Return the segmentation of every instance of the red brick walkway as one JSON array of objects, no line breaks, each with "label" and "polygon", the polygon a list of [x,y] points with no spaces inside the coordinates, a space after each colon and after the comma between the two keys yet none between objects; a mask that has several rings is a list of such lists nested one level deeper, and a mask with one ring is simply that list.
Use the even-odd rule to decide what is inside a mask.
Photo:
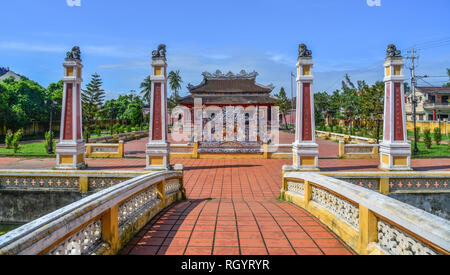
[{"label": "red brick walkway", "polygon": [[176,160],[185,164],[185,186],[189,200],[175,205],[154,218],[128,245],[120,254],[173,255],[256,255],[355,254],[340,239],[318,220],[300,207],[276,200],[281,188],[281,167],[288,161],[280,160]]}]

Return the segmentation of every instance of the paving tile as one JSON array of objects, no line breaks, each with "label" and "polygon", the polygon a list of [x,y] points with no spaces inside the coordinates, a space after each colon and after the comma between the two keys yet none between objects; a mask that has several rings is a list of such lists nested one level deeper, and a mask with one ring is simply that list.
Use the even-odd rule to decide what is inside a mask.
[{"label": "paving tile", "polygon": [[189,248],[188,246],[184,255],[211,255],[212,253],[212,246],[208,247],[197,247],[189,246]]},{"label": "paving tile", "polygon": [[239,249],[240,248],[236,246],[234,247],[225,247],[215,246],[214,249],[213,255],[240,255]]}]

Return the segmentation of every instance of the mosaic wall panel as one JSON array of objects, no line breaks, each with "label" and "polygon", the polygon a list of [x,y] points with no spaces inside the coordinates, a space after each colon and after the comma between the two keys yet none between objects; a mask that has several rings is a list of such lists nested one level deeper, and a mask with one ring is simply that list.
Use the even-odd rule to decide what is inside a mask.
[{"label": "mosaic wall panel", "polygon": [[32,177],[10,176],[6,176],[4,177],[0,177],[0,186],[4,188],[51,188],[74,189],[79,189],[79,177],[68,177],[70,178],[62,177]]},{"label": "mosaic wall panel", "polygon": [[102,189],[108,188],[121,183],[130,179],[132,178],[89,178],[89,190]]},{"label": "mosaic wall panel", "polygon": [[379,179],[372,179],[368,178],[366,179],[348,178],[338,178],[340,179],[347,182],[375,191],[379,192]]},{"label": "mosaic wall panel", "polygon": [[317,203],[331,212],[335,215],[341,218],[354,228],[354,229],[359,230],[359,209],[355,206],[349,202],[325,190],[315,187],[317,186],[312,186],[312,200]]},{"label": "mosaic wall panel", "polygon": [[298,182],[288,181],[287,183],[289,192],[293,192],[302,195],[300,196],[304,196],[304,182]]},{"label": "mosaic wall panel", "polygon": [[392,178],[389,180],[390,192],[399,191],[419,190],[440,191],[450,191],[450,179],[442,178],[443,179],[437,178],[433,179],[429,178],[416,179],[402,178],[404,179],[398,178]]},{"label": "mosaic wall panel", "polygon": [[120,232],[124,229],[127,224],[132,222],[136,218],[138,217],[146,211],[159,203],[160,201],[158,198],[156,186],[152,186],[146,190],[134,196],[119,206],[119,230]]},{"label": "mosaic wall panel", "polygon": [[397,255],[434,255],[439,254],[428,246],[411,236],[406,233],[382,220],[378,220],[378,244],[385,250],[390,254]]},{"label": "mosaic wall panel", "polygon": [[74,234],[58,245],[47,254],[50,255],[82,255],[91,254],[96,247],[102,242],[101,235],[102,237],[102,220],[98,219]]}]

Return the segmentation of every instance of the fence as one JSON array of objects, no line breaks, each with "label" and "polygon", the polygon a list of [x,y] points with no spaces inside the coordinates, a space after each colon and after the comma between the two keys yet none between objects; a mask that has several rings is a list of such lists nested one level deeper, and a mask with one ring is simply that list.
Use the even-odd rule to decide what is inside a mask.
[{"label": "fence", "polygon": [[283,169],[283,181],[282,198],[304,208],[333,230],[343,240],[360,254],[426,255],[439,254],[449,254],[450,248],[450,222],[409,205],[356,185],[333,178],[313,173],[290,172],[291,168],[286,166]]},{"label": "fence", "polygon": [[115,254],[130,241],[137,232],[160,211],[174,202],[183,198],[184,194],[182,166],[177,164],[174,171],[155,172],[132,179],[94,194],[29,223],[0,237],[0,255],[13,255],[18,254],[25,255],[48,254],[52,255],[107,254]]}]

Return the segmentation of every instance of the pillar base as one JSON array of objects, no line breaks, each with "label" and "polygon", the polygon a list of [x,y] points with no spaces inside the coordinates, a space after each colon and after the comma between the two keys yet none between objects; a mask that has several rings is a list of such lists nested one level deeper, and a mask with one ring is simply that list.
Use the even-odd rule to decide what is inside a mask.
[{"label": "pillar base", "polygon": [[146,170],[171,170],[170,161],[170,143],[151,143],[146,145]]},{"label": "pillar base", "polygon": [[55,169],[60,170],[78,170],[85,169],[87,166],[85,162],[85,142],[79,142],[77,143],[60,143],[56,145],[56,151],[57,159],[56,157],[57,163]]},{"label": "pillar base", "polygon": [[319,152],[317,143],[294,143],[293,148],[293,164],[292,168],[297,171],[308,172],[317,172],[321,170],[318,167],[318,158]]},{"label": "pillar base", "polygon": [[408,143],[381,143],[380,146],[380,152],[379,150],[380,158],[380,162],[379,169],[387,171],[412,171],[411,164],[411,145]]}]

